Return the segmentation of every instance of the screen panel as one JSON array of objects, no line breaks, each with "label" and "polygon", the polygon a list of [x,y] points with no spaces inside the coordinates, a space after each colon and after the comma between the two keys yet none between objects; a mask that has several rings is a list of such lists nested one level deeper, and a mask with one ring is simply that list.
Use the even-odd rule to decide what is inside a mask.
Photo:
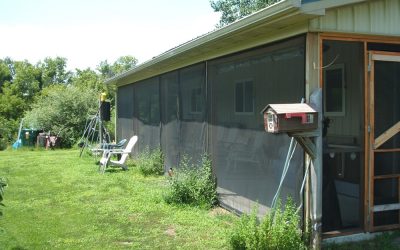
[{"label": "screen panel", "polygon": [[178,71],[175,71],[161,76],[160,80],[162,95],[162,128],[161,141],[162,149],[164,156],[165,166],[168,168],[172,168],[177,166],[179,162],[180,158],[180,120],[179,122],[180,113],[179,84]]},{"label": "screen panel", "polygon": [[135,102],[134,121],[134,128],[135,132],[138,136],[138,140],[137,144],[134,149],[136,153],[141,152],[147,148],[151,149],[149,150],[155,149],[160,147],[160,105],[159,82],[158,78],[152,78],[141,82],[134,85],[134,98]]},{"label": "screen panel", "polygon": [[180,139],[180,152],[182,156],[185,156],[194,163],[198,162],[206,150],[207,126],[205,118],[207,109],[206,105],[205,70],[205,64],[200,64],[180,70],[180,82],[181,110]]},{"label": "screen panel", "polygon": [[[300,37],[289,41],[278,43],[272,46],[253,50],[209,62],[208,72],[209,94],[211,96],[210,105],[211,134],[209,147],[218,181],[221,202],[226,206],[242,212],[249,212],[253,204],[259,202],[261,212],[268,210],[278,187],[290,142],[290,138],[285,134],[268,134],[264,131],[263,116],[259,113],[267,104],[280,103],[298,103],[304,95],[304,38]],[[281,192],[281,198],[291,196],[296,203],[300,202],[299,192],[303,169],[303,151],[299,145],[295,153],[288,173]]]},{"label": "screen panel", "polygon": [[133,112],[134,108],[133,97],[133,86],[132,84],[126,85],[118,88],[117,93],[118,91],[117,106],[117,140],[125,139],[129,140],[130,137],[134,135],[133,122]]}]

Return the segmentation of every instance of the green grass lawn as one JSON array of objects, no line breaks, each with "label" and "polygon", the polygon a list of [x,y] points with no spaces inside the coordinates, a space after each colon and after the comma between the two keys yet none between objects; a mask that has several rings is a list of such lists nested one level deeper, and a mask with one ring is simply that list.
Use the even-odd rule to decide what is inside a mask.
[{"label": "green grass lawn", "polygon": [[236,217],[217,209],[211,211],[198,208],[168,205],[164,202],[162,196],[166,186],[165,177],[143,177],[134,166],[128,171],[107,171],[105,175],[98,174],[94,158],[87,156],[80,159],[78,150],[31,151],[29,150],[9,151],[0,152],[0,176],[6,177],[9,185],[5,192],[3,215],[0,219],[0,249],[145,249],[229,249],[227,233]]}]

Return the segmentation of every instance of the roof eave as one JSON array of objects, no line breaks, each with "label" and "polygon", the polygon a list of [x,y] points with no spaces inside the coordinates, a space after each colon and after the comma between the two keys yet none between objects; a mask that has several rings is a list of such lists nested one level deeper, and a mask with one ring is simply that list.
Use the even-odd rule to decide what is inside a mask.
[{"label": "roof eave", "polygon": [[267,21],[283,15],[300,9],[301,5],[301,0],[287,0],[275,4],[268,7],[240,20],[205,35],[199,37],[189,42],[183,44],[171,50],[165,52],[156,57],[120,74],[106,80],[105,84],[114,84],[118,85],[119,82],[125,78],[135,73],[152,66],[167,59],[171,58],[190,50],[196,47],[213,41],[250,27],[258,23]]}]

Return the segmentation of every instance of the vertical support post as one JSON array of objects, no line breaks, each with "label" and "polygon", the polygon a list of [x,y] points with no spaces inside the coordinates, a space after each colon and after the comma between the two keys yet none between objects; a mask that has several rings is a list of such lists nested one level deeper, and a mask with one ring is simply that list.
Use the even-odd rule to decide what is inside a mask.
[{"label": "vertical support post", "polygon": [[[311,236],[311,199],[311,191],[310,193],[311,187],[311,177],[310,172],[307,177],[304,189],[304,198],[303,196],[304,202],[304,210],[303,215],[304,213],[303,226],[303,232],[307,235]],[[305,161],[304,165],[306,165],[309,160],[311,165],[311,161],[311,160],[309,155],[305,153]],[[311,166],[307,167],[311,168]]]},{"label": "vertical support post", "polygon": [[311,223],[311,245],[313,249],[320,249],[321,245],[322,237],[321,239],[322,227],[321,219],[322,217],[322,193],[323,163],[322,159],[323,155],[322,150],[323,147],[322,142],[322,90],[318,88],[310,97],[310,104],[317,110],[319,114],[318,119],[318,135],[315,139],[316,152],[315,159],[312,160],[311,165],[310,173],[311,179],[311,205],[310,209]]},{"label": "vertical support post", "polygon": [[103,140],[102,127],[103,127],[101,113],[101,100],[99,100],[99,117],[98,115],[99,123],[99,139],[100,147],[102,147]]},{"label": "vertical support post", "polygon": [[305,191],[305,219],[306,230],[310,230],[310,245],[312,249],[321,249],[321,229],[322,207],[322,124],[322,92],[320,88],[320,80],[322,76],[321,71],[322,44],[318,33],[308,32],[306,38],[306,47],[305,76],[306,84],[305,89],[307,102],[312,104],[315,109],[319,112],[318,131],[318,136],[314,138],[314,143],[316,147],[316,158],[311,163],[310,172]]},{"label": "vertical support post", "polygon": [[102,101],[103,103],[106,99],[106,93],[101,93],[99,101],[99,139],[100,147],[102,147],[103,141],[103,130],[102,113]]},{"label": "vertical support post", "polygon": [[[112,122],[114,125],[114,140],[117,142],[121,140],[118,136],[117,129],[118,128],[117,124],[118,108],[118,87],[116,88],[115,101],[115,114],[114,118]],[[131,118],[133,122],[133,117],[131,117]],[[133,127],[132,128],[133,130]]]}]

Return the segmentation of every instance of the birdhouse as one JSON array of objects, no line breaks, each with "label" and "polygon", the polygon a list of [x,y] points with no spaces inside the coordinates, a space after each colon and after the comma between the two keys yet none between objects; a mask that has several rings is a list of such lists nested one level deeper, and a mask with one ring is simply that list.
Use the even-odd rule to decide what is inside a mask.
[{"label": "birdhouse", "polygon": [[264,125],[266,132],[271,133],[294,132],[300,132],[313,130],[317,129],[318,125],[318,112],[309,105],[304,103],[296,103],[292,104],[270,104],[265,107],[262,111],[264,118]]}]

